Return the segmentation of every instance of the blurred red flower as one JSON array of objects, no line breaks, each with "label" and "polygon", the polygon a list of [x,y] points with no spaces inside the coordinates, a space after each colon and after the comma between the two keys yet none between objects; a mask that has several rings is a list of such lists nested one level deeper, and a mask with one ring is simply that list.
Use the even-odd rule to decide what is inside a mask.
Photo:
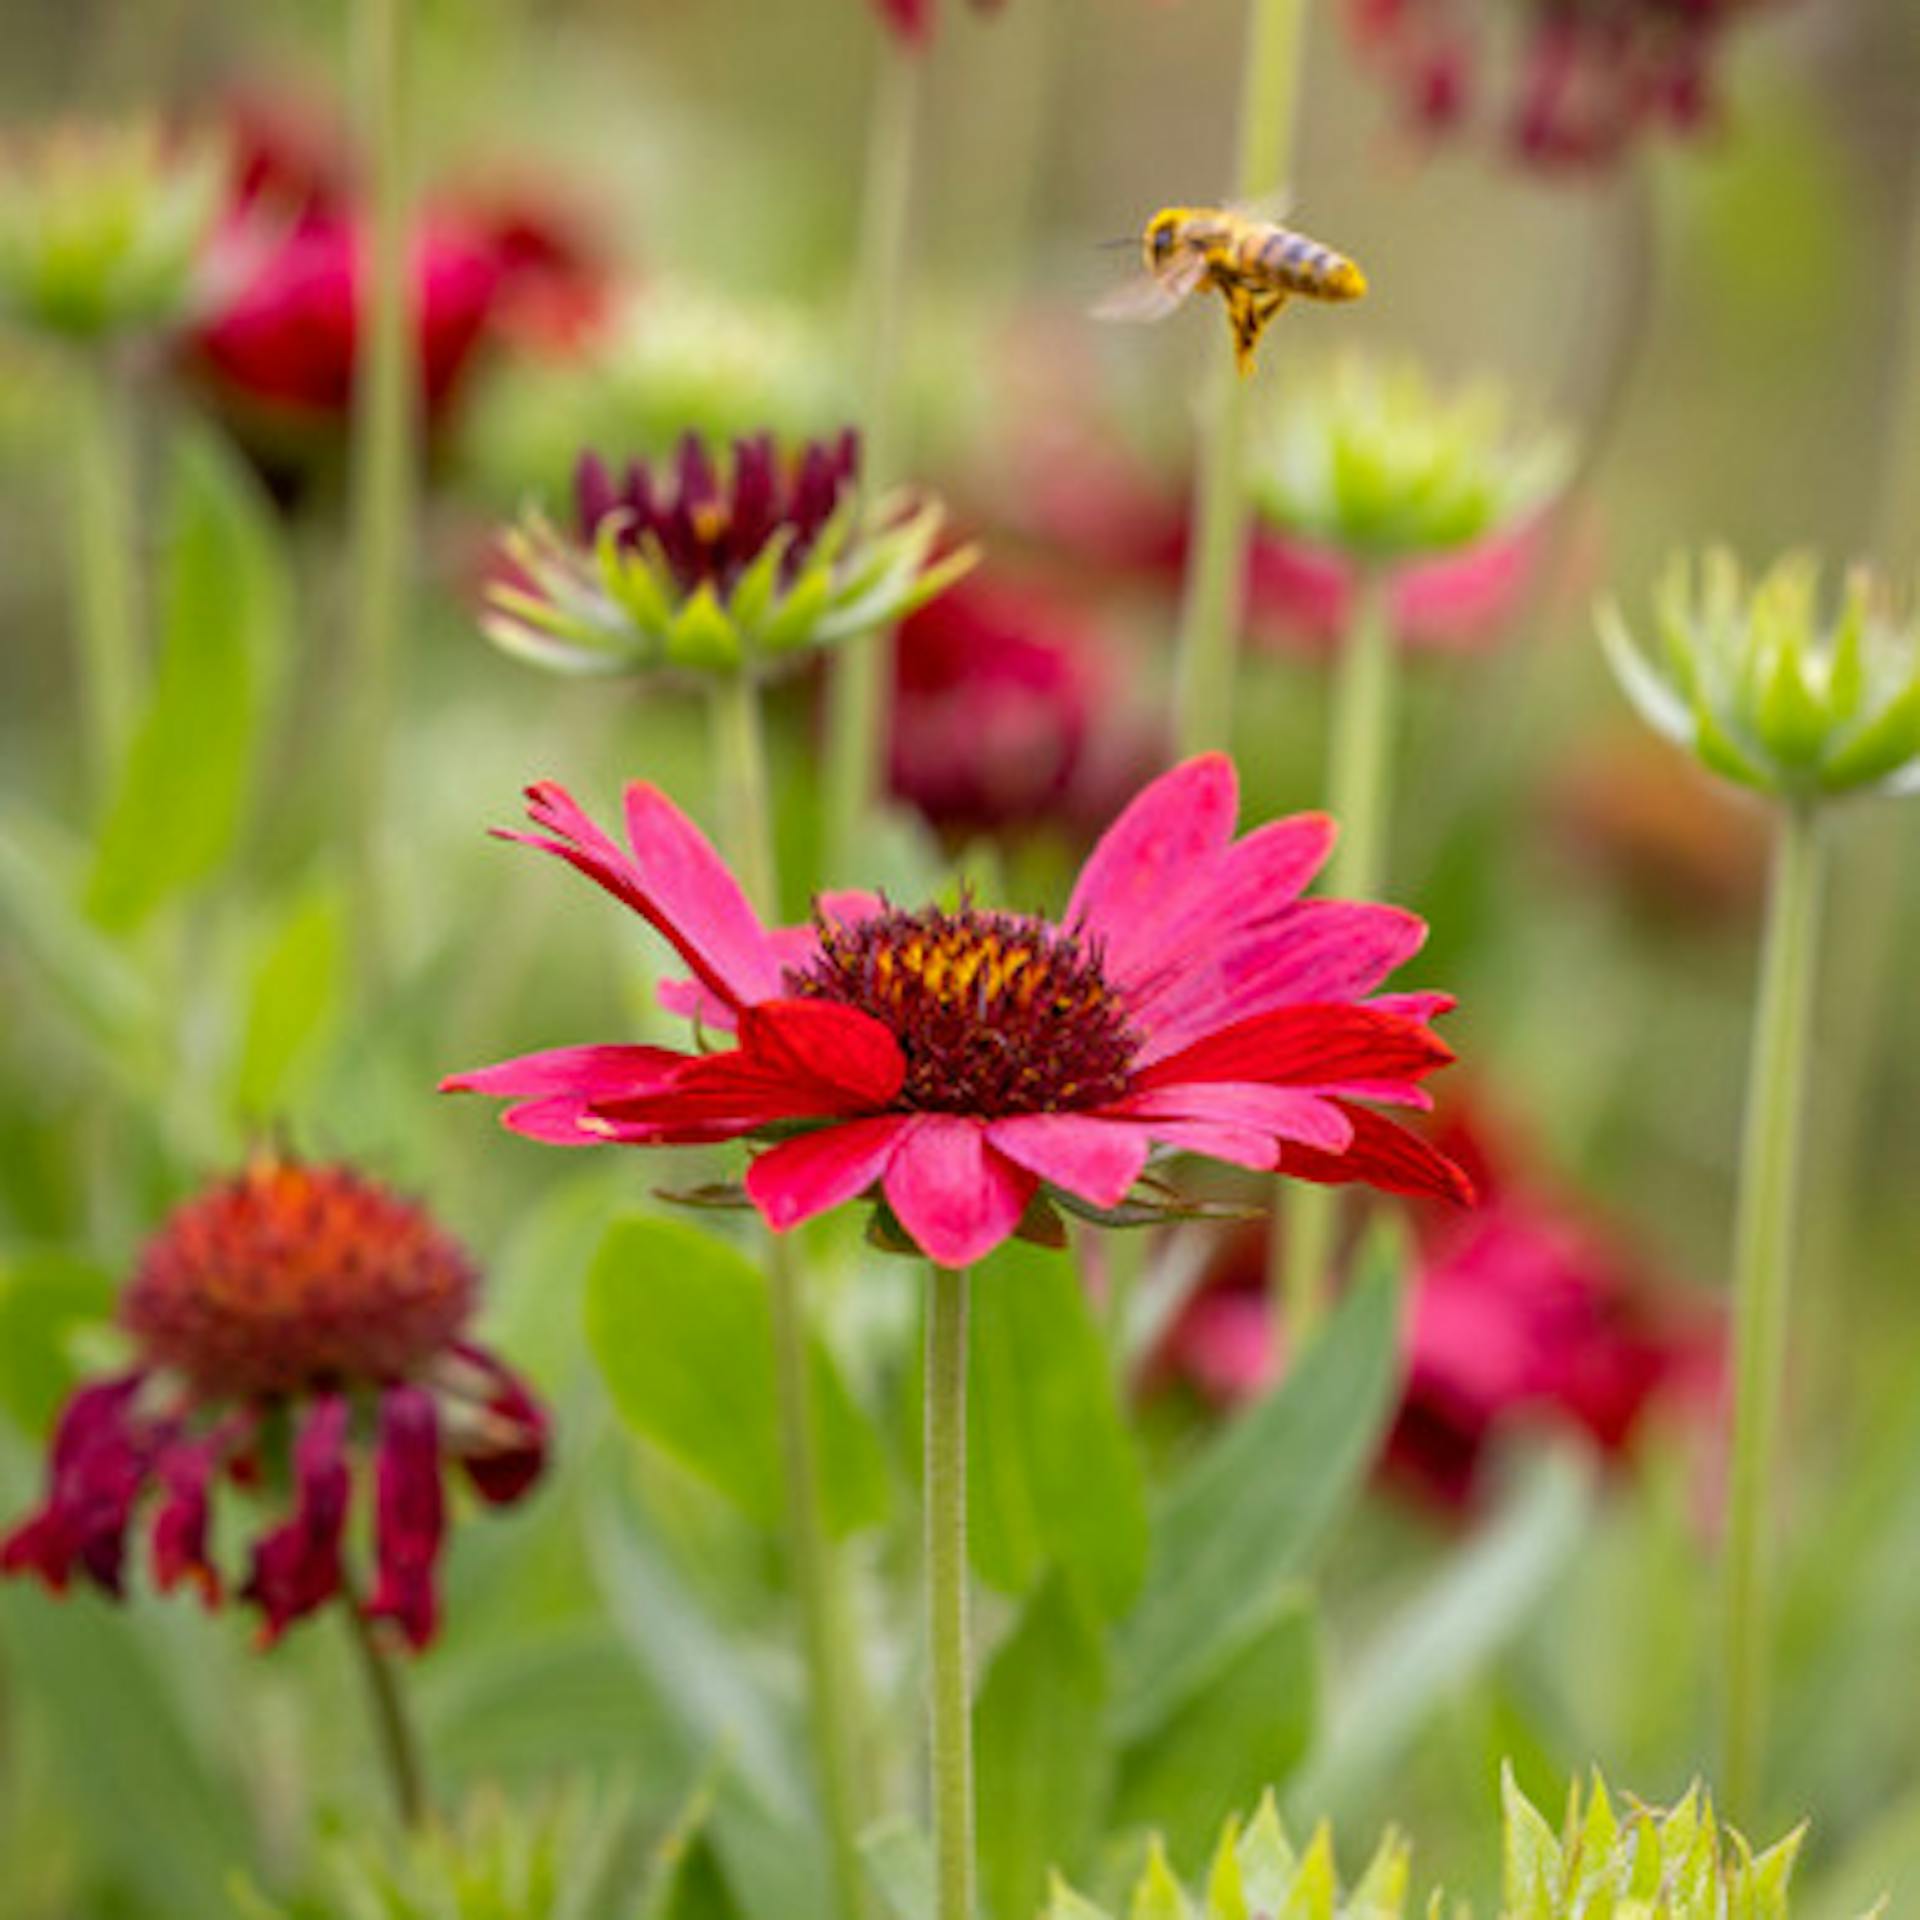
[{"label": "blurred red flower", "polygon": [[1079,839],[1103,827],[1158,759],[1158,743],[1128,718],[1110,643],[1081,604],[1062,591],[1002,575],[974,573],[908,617],[898,631],[890,727],[891,791],[944,835],[1013,834],[1054,826]]},{"label": "blurred red flower", "polygon": [[545,1464],[547,1417],[522,1381],[463,1333],[476,1301],[477,1276],[465,1252],[420,1208],[342,1166],[308,1165],[270,1154],[181,1206],[146,1246],[119,1313],[137,1353],[132,1370],[74,1393],[54,1434],[45,1504],[0,1543],[0,1573],[32,1575],[58,1593],[78,1574],[117,1599],[124,1593],[126,1549],[142,1500],[153,1500],[150,1536],[154,1582],[164,1592],[189,1583],[214,1607],[228,1590],[211,1554],[212,1495],[223,1478],[255,1489],[286,1487],[286,1517],[257,1537],[240,1599],[260,1610],[264,1644],[332,1599],[360,1589],[346,1577],[347,1531],[356,1482],[372,1472],[375,1580],[365,1607],[419,1650],[438,1630],[437,1569],[446,1527],[443,1464],[456,1461],[482,1500],[511,1505],[531,1488]]},{"label": "blurred red flower", "polygon": [[[881,19],[905,43],[916,48],[925,46],[932,38],[936,17],[936,0],[875,0]],[[977,12],[995,12],[1004,0],[970,0]]]},{"label": "blurred red flower", "polygon": [[[1717,1382],[1721,1341],[1718,1319],[1683,1299],[1590,1205],[1561,1195],[1522,1168],[1513,1148],[1477,1113],[1464,1113],[1439,1130],[1436,1143],[1473,1178],[1481,1204],[1470,1213],[1422,1211],[1403,1397],[1383,1461],[1386,1476],[1426,1502],[1456,1510],[1473,1501],[1493,1442],[1519,1425],[1537,1420],[1584,1434],[1609,1458],[1628,1452],[1642,1421],[1660,1404],[1705,1400]],[[1259,1395],[1275,1376],[1277,1366],[1266,1292],[1266,1235],[1256,1228],[1231,1240],[1212,1280],[1191,1300],[1162,1350],[1162,1368],[1222,1406]]]},{"label": "blurred red flower", "polygon": [[1485,93],[1505,84],[1509,99],[1497,110],[1510,148],[1526,164],[1545,169],[1603,166],[1618,160],[1635,140],[1657,131],[1693,135],[1714,118],[1713,64],[1730,23],[1754,9],[1759,0],[1528,0],[1519,9],[1518,45],[1509,72],[1488,82],[1488,71],[1502,67],[1507,31],[1483,0],[1347,0],[1347,19],[1355,46],[1400,97],[1407,117],[1422,131],[1438,135],[1474,119]]}]

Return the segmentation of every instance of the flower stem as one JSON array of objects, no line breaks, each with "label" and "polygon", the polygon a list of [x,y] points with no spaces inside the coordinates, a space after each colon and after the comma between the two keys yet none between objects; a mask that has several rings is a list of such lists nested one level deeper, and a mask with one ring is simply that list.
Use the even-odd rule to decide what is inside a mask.
[{"label": "flower stem", "polygon": [[[1177,740],[1184,755],[1230,744],[1234,684],[1243,608],[1247,510],[1246,485],[1247,386],[1224,352],[1215,364],[1206,409],[1195,507],[1196,525],[1183,609],[1176,693]],[[1300,49],[1306,0],[1249,0],[1240,115],[1237,194],[1244,200],[1258,201],[1279,194],[1285,186],[1296,114]]]},{"label": "flower stem", "polygon": [[1769,1654],[1768,1525],[1776,1473],[1804,1101],[1826,850],[1820,821],[1811,806],[1789,804],[1782,816],[1775,852],[1747,1089],[1735,1250],[1735,1404],[1726,1543],[1723,1691],[1723,1781],[1730,1811],[1743,1824],[1755,1817],[1764,1745]]},{"label": "flower stem", "polygon": [[968,1280],[966,1272],[933,1267],[927,1326],[925,1424],[925,1512],[930,1680],[930,1797],[935,1858],[936,1920],[972,1920],[974,1893],[973,1786],[966,1538],[966,1373]]},{"label": "flower stem", "polygon": [[351,771],[362,957],[377,978],[384,958],[385,922],[381,904],[380,851],[395,665],[413,531],[419,400],[411,276],[411,190],[408,145],[411,0],[356,0],[354,23],[357,75],[367,117],[366,141],[371,165],[371,220],[359,277],[360,325],[355,387],[355,429],[351,508],[354,583],[353,674],[343,746]]},{"label": "flower stem", "polygon": [[142,677],[135,585],[136,565],[129,424],[124,390],[111,363],[99,355],[76,359],[73,367],[71,441],[73,468],[73,599],[92,781],[102,801],[110,791],[131,733]]},{"label": "flower stem", "polygon": [[[898,458],[897,374],[908,273],[908,250],[920,112],[920,54],[885,33],[870,133],[862,213],[858,340],[865,485],[870,493],[892,483]],[[854,638],[835,651],[830,682],[825,783],[828,878],[843,883],[858,869],[859,840],[880,788],[893,634],[883,631]]]},{"label": "flower stem", "polygon": [[[1328,777],[1329,808],[1341,832],[1329,870],[1328,891],[1341,898],[1370,898],[1384,879],[1391,798],[1390,764],[1395,724],[1398,661],[1388,576],[1379,568],[1364,568],[1355,576],[1352,624],[1342,643],[1334,689]],[[1270,1295],[1298,1353],[1326,1314],[1328,1278],[1337,1239],[1339,1200],[1338,1190],[1289,1182],[1280,1231],[1272,1239],[1277,1266],[1270,1278]]]},{"label": "flower stem", "polygon": [[420,1744],[408,1710],[398,1672],[390,1652],[383,1646],[352,1589],[343,1585],[341,1605],[364,1677],[382,1759],[400,1821],[408,1830],[419,1831],[428,1819],[430,1802]]},{"label": "flower stem", "polygon": [[[815,1423],[809,1387],[803,1278],[790,1240],[774,1233],[768,1239],[769,1300],[775,1363],[776,1412],[785,1482],[793,1577],[800,1602],[820,1794],[840,1912],[857,1920],[868,1906],[858,1841],[862,1817],[858,1733],[865,1720],[860,1673],[850,1634],[842,1568],[827,1529],[822,1497]],[[750,898],[763,913],[777,917],[777,872],[759,692],[751,678],[737,673],[713,681],[712,724],[724,836]]]}]

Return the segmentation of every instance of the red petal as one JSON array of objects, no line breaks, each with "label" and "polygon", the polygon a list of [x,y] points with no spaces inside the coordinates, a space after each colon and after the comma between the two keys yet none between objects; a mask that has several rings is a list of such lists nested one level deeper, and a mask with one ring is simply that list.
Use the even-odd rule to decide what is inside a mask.
[{"label": "red petal", "polygon": [[439,1617],[436,1571],[445,1529],[445,1505],[441,1478],[439,1424],[433,1396],[421,1387],[401,1384],[382,1395],[380,1440],[376,1464],[376,1526],[377,1584],[366,1609],[369,1617],[395,1620],[410,1648],[419,1651],[433,1640]]},{"label": "red petal", "polygon": [[1389,1192],[1435,1198],[1470,1207],[1476,1201],[1472,1183],[1460,1168],[1422,1139],[1375,1112],[1343,1101],[1336,1103],[1354,1125],[1354,1141],[1344,1154],[1333,1155],[1290,1144],[1283,1147],[1280,1164],[1282,1174],[1325,1184],[1364,1183]]},{"label": "red petal", "polygon": [[288,1520],[256,1542],[251,1571],[241,1597],[262,1609],[262,1645],[273,1645],[287,1629],[340,1592],[342,1584],[340,1551],[351,1487],[346,1451],[350,1411],[346,1397],[336,1393],[317,1397],[307,1413],[294,1449],[295,1510]]},{"label": "red petal", "polygon": [[1452,1051],[1428,1029],[1400,1017],[1349,1003],[1281,1007],[1232,1024],[1145,1068],[1136,1078],[1141,1090],[1197,1082],[1228,1081],[1332,1088],[1356,1080],[1395,1082],[1417,1079],[1452,1060]]}]

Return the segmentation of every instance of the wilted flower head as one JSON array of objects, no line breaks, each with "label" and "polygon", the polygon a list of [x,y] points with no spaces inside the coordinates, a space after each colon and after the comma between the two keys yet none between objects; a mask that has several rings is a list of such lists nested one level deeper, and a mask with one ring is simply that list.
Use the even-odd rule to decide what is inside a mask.
[{"label": "wilted flower head", "polygon": [[1637,138],[1664,131],[1687,137],[1710,124],[1714,116],[1713,66],[1730,25],[1759,6],[1760,0],[1522,0],[1511,21],[1484,0],[1347,0],[1347,15],[1356,46],[1401,96],[1407,116],[1425,133],[1445,133],[1482,118],[1494,121],[1515,157],[1542,170],[1593,167],[1617,162]]},{"label": "wilted flower head", "polygon": [[[1440,1149],[1469,1172],[1480,1202],[1471,1213],[1438,1213],[1421,1221],[1402,1399],[1388,1443],[1386,1467],[1395,1484],[1439,1509],[1461,1509],[1481,1492],[1485,1465],[1496,1442],[1532,1421],[1583,1433],[1606,1457],[1625,1455],[1650,1413],[1688,1391],[1709,1388],[1717,1368],[1718,1334],[1709,1318],[1685,1306],[1593,1206],[1562,1197],[1524,1166],[1522,1156],[1477,1113],[1453,1118],[1435,1134]],[[1261,1394],[1277,1374],[1263,1234],[1247,1233],[1228,1241],[1214,1278],[1188,1305],[1165,1344],[1164,1365],[1222,1405]]]},{"label": "wilted flower head", "polygon": [[968,1266],[1017,1232],[1058,1245],[1064,1233],[1052,1203],[1104,1219],[1128,1202],[1154,1153],[1189,1151],[1259,1171],[1463,1200],[1471,1189],[1449,1160],[1375,1109],[1421,1102],[1420,1083],[1452,1057],[1428,1022],[1452,1003],[1441,994],[1377,994],[1386,976],[1423,944],[1424,924],[1392,907],[1299,897],[1332,848],[1333,823],[1313,814],[1272,822],[1236,842],[1237,780],[1230,762],[1216,754],[1185,762],[1142,792],[1092,851],[1061,921],[974,905],[901,907],[867,893],[822,895],[812,925],[767,929],[697,829],[655,788],[635,783],[625,796],[630,853],[615,845],[557,785],[530,789],[533,834],[515,835],[583,870],[672,942],[695,977],[663,990],[666,1005],[739,1043],[725,1052],[604,1045],[558,1049],[450,1078],[446,1088],[510,1097],[507,1126],[553,1145],[759,1142],[744,1194],[777,1231],[866,1196],[882,1239],[949,1267]]},{"label": "wilted flower head", "polygon": [[1698,564],[1676,555],[1655,589],[1652,648],[1638,645],[1616,606],[1602,608],[1600,630],[1616,675],[1643,719],[1724,778],[1796,803],[1856,793],[1903,794],[1920,789],[1920,621],[1891,613],[1868,574],[1855,573],[1831,616],[1822,611],[1820,566],[1807,555],[1788,556],[1750,584],[1731,555],[1716,549]]},{"label": "wilted flower head", "polygon": [[1552,437],[1519,431],[1501,391],[1485,384],[1443,396],[1414,363],[1385,366],[1352,355],[1339,361],[1325,378],[1291,390],[1253,466],[1253,496],[1264,519],[1285,533],[1319,543],[1357,562],[1384,566],[1461,549],[1511,528],[1536,510],[1553,490],[1563,470],[1563,451]]},{"label": "wilted flower head", "polygon": [[[1295,1848],[1270,1793],[1243,1831],[1236,1820],[1222,1832],[1203,1887],[1190,1893],[1180,1885],[1160,1841],[1153,1842],[1144,1871],[1121,1912],[1170,1920],[1247,1920],[1250,1915],[1285,1915],[1290,1920],[1401,1920],[1408,1910],[1411,1855],[1405,1840],[1391,1831],[1384,1835],[1359,1881],[1347,1889],[1340,1886],[1330,1828],[1322,1823],[1303,1850]],[[1110,1920],[1109,1913],[1056,1879],[1041,1920]]]},{"label": "wilted flower head", "polygon": [[216,143],[167,141],[150,124],[123,128],[61,127],[40,142],[0,149],[0,322],[71,340],[92,342],[130,333],[164,331],[187,321],[202,290],[199,278],[207,242],[220,208],[225,161]]},{"label": "wilted flower head", "polygon": [[1059,592],[1004,577],[975,574],[912,615],[897,632],[889,731],[891,792],[948,837],[1018,833],[1051,826],[1088,834],[1106,823],[1154,760],[1157,744],[1138,723],[1129,723],[1110,642],[1078,604]]},{"label": "wilted flower head", "polygon": [[154,1582],[163,1592],[190,1583],[214,1606],[228,1589],[211,1555],[212,1494],[223,1478],[288,1502],[286,1517],[257,1538],[239,1599],[259,1609],[267,1642],[344,1591],[347,1528],[357,1482],[375,1506],[375,1579],[366,1607],[419,1649],[437,1630],[437,1569],[445,1527],[443,1463],[454,1459],[489,1505],[517,1502],[542,1471],[546,1417],[523,1383],[463,1332],[475,1305],[478,1278],[466,1254],[423,1210],[348,1169],[268,1154],[180,1207],[146,1246],[119,1313],[136,1355],[131,1371],[75,1392],[54,1433],[46,1504],[0,1544],[0,1572],[31,1574],[61,1592],[77,1573],[116,1598],[124,1592],[126,1547],[143,1499],[153,1497],[150,1536]]},{"label": "wilted flower head", "polygon": [[761,672],[889,624],[936,594],[973,563],[970,551],[933,559],[943,515],[938,504],[865,503],[858,485],[858,438],[850,432],[786,456],[768,433],[741,441],[719,456],[690,434],[672,462],[631,461],[617,477],[597,455],[582,456],[575,479],[575,527],[563,532],[542,515],[532,514],[502,542],[511,571],[490,586],[485,630],[504,650],[559,672],[622,675],[666,668],[706,673]]}]

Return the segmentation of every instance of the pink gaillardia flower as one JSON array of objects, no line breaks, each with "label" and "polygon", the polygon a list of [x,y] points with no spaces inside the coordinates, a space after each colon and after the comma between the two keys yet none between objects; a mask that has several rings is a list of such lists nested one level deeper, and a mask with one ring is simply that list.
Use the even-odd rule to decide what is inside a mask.
[{"label": "pink gaillardia flower", "polygon": [[694,977],[663,989],[669,1008],[737,1038],[733,1048],[696,1054],[629,1044],[562,1048],[451,1077],[444,1087],[510,1097],[507,1126],[546,1143],[659,1145],[755,1141],[744,1194],[777,1231],[863,1197],[877,1202],[876,1234],[946,1267],[966,1267],[1015,1234],[1057,1240],[1056,1202],[1095,1217],[1122,1207],[1158,1150],[1188,1151],[1254,1169],[1465,1201],[1471,1188],[1454,1164],[1370,1104],[1425,1105],[1421,1082],[1452,1056],[1427,1023],[1452,1003],[1437,993],[1378,995],[1375,989],[1423,943],[1424,924],[1396,908],[1299,897],[1331,849],[1334,823],[1314,814],[1276,821],[1234,841],[1238,784],[1230,761],[1215,754],[1181,764],[1138,796],[1093,850],[1060,921],[976,907],[904,909],[865,893],[821,895],[811,925],[767,929],[702,835],[656,788],[636,782],[626,793],[627,851],[614,844],[557,785],[530,789],[533,834],[506,834],[564,858],[646,919],[676,948]]},{"label": "pink gaillardia flower", "polygon": [[448,1523],[442,1471],[453,1460],[489,1506],[518,1502],[542,1473],[547,1418],[527,1387],[494,1356],[463,1336],[476,1299],[477,1273],[465,1252],[420,1208],[344,1167],[262,1155],[237,1176],[186,1202],[147,1244],[119,1312],[137,1355],[132,1370],[75,1392],[53,1436],[48,1493],[42,1508],[0,1543],[0,1573],[33,1575],[59,1593],[78,1575],[116,1598],[124,1595],[128,1539],[149,1497],[152,1575],[161,1591],[193,1585],[211,1608],[228,1594],[211,1549],[213,1493],[223,1478],[259,1492],[287,1483],[287,1513],[257,1538],[238,1598],[260,1611],[264,1644],[331,1600],[362,1589],[347,1579],[348,1525],[357,1483],[371,1479],[375,1577],[364,1607],[417,1651],[433,1640],[438,1622],[437,1568]]},{"label": "pink gaillardia flower", "polygon": [[[1609,1459],[1625,1455],[1656,1408],[1707,1403],[1717,1385],[1721,1335],[1716,1321],[1653,1268],[1590,1203],[1554,1192],[1479,1112],[1453,1116],[1437,1135],[1443,1149],[1472,1179],[1481,1203],[1469,1214],[1435,1212],[1421,1220],[1404,1390],[1383,1466],[1389,1479],[1431,1506],[1464,1510],[1482,1490],[1486,1463],[1498,1439],[1531,1420],[1582,1433]],[[1232,1405],[1265,1391],[1276,1371],[1263,1236],[1252,1232],[1231,1242],[1214,1280],[1188,1304],[1162,1351],[1163,1368],[1220,1405]]]}]

